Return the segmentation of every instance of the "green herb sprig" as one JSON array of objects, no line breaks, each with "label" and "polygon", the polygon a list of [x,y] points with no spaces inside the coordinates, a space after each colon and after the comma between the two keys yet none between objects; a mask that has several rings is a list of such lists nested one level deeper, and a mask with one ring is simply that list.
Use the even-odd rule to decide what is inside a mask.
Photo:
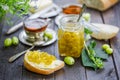
[{"label": "green herb sprig", "polygon": [[1,18],[7,14],[8,13],[10,13],[14,15],[15,14],[19,16],[24,15],[22,14],[27,14],[29,9],[29,1],[31,0],[1,0],[0,3],[0,18]]},{"label": "green herb sprig", "polygon": [[91,67],[95,69],[95,70],[98,69],[102,69],[104,66],[103,60],[107,59],[108,58],[108,54],[107,54],[100,48],[96,48],[96,44],[97,45],[95,41],[94,40],[90,41],[91,37],[90,35],[93,33],[89,28],[84,28],[85,37],[84,46],[85,46],[83,50],[82,51],[81,59],[82,59],[83,66],[87,67]]},{"label": "green herb sprig", "polygon": [[103,64],[103,60],[102,62],[101,58],[95,56],[96,54],[96,53],[94,49],[96,45],[96,42],[94,41],[92,41],[88,47],[84,41],[85,48],[90,59],[94,64],[96,68],[102,69],[104,65]]}]

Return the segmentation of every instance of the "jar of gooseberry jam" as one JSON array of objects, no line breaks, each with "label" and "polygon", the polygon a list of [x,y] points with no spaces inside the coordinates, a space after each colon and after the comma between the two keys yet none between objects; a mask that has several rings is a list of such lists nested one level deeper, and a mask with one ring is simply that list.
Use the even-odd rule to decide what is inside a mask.
[{"label": "jar of gooseberry jam", "polygon": [[80,21],[77,21],[78,17],[77,15],[68,15],[66,16],[62,18],[61,18],[60,22],[60,26],[58,30],[58,48],[60,56],[66,56],[79,57],[82,51],[84,44],[84,28],[82,24],[82,23],[81,19]]}]

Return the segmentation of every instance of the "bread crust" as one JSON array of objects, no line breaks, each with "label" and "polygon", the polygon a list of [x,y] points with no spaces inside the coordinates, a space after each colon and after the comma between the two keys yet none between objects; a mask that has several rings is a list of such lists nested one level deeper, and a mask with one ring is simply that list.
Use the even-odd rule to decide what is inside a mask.
[{"label": "bread crust", "polygon": [[99,10],[103,11],[111,7],[117,3],[119,1],[117,0],[102,0],[102,1],[104,5],[104,7]]},{"label": "bread crust", "polygon": [[94,2],[87,0],[79,0],[80,4],[81,2],[86,4],[86,6],[92,8],[102,11],[104,11],[116,4],[119,0],[99,0],[99,2],[98,5],[96,1],[98,1],[98,0],[95,0]]},{"label": "bread crust", "polygon": [[25,68],[31,71],[39,74],[48,75],[55,72],[56,71],[64,67],[64,63],[65,62],[61,61],[60,65],[55,67],[55,68],[48,69],[44,69],[40,68],[42,69],[36,67],[32,65],[26,60],[25,61],[26,57],[27,54],[25,54],[24,59],[24,64]]},{"label": "bread crust", "polygon": [[116,36],[119,31],[119,28],[115,26],[106,24],[95,23],[91,23],[96,26],[93,26],[97,28],[101,31],[97,32],[94,32],[90,35],[94,38],[100,40],[107,40],[112,38]]}]

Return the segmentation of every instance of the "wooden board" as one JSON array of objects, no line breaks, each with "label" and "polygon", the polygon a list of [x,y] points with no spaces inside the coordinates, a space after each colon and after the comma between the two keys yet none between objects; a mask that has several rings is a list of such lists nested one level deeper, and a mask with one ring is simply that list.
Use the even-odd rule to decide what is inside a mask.
[{"label": "wooden board", "polygon": [[[110,56],[108,60],[104,62],[104,69],[103,70],[95,71],[94,71],[90,69],[86,69],[87,75],[87,80],[92,80],[96,79],[97,80],[117,80],[117,77],[115,71],[113,60]],[[91,22],[98,23],[104,23],[104,21],[103,21],[101,13],[97,11],[88,9],[87,13],[88,12],[91,13]],[[101,48],[102,45],[106,43],[110,44],[109,43],[109,39],[108,41],[100,40],[101,41],[97,40],[95,41],[97,41],[97,45],[99,45],[96,47]],[[110,73],[111,75],[112,76],[109,75]]]},{"label": "wooden board", "polygon": [[[103,70],[95,71],[92,69],[83,67],[82,63],[80,58],[74,60],[76,60],[76,61],[75,65],[71,66],[64,65],[66,66],[62,69],[50,75],[46,76],[34,73],[29,71],[24,68],[23,63],[23,56],[13,63],[9,63],[8,60],[11,56],[17,53],[27,49],[30,47],[25,45],[24,46],[21,42],[18,46],[12,46],[8,48],[4,48],[3,43],[5,38],[16,36],[18,36],[22,29],[18,30],[17,32],[10,35],[5,35],[5,33],[8,29],[10,26],[7,25],[5,21],[4,26],[0,27],[0,80],[119,80],[120,78],[120,57],[119,59],[120,53],[120,49],[119,51],[120,45],[120,32],[117,36],[110,40],[106,41],[102,41],[96,40],[98,45],[96,46],[100,48],[103,45],[101,44],[107,43],[111,45],[111,46],[114,50],[113,56],[109,56],[108,60],[104,62],[104,68]],[[111,24],[120,27],[120,3],[113,8],[112,8],[105,12],[100,12],[92,9],[88,9],[85,11],[91,13],[92,16],[91,20],[92,22],[101,23]],[[34,50],[38,50],[39,49],[43,51],[45,51],[56,56],[58,58],[62,60],[64,58],[59,56],[58,47],[57,41],[51,45],[44,47],[35,47]],[[77,3],[77,0],[54,0],[55,3],[61,6],[62,6],[69,3]],[[53,21],[50,28],[54,29],[57,33],[57,30],[58,28],[54,22],[54,18],[53,16]]]},{"label": "wooden board", "polygon": [[[111,9],[110,9],[107,11],[103,13],[103,16],[105,24],[109,24],[114,25],[120,28],[120,3],[118,4],[114,7]],[[113,49],[114,49],[113,56],[112,56],[115,68],[116,72],[116,73],[118,76],[118,80],[120,79],[120,57],[119,59],[120,53],[120,49],[119,51],[120,45],[120,31],[117,35],[117,36],[110,40],[110,44]]]}]

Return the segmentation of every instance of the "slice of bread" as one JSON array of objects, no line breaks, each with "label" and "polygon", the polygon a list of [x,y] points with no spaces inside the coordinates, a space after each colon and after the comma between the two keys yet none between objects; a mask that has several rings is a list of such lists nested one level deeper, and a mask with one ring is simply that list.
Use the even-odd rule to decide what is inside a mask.
[{"label": "slice of bread", "polygon": [[107,40],[112,38],[116,36],[119,31],[119,28],[115,26],[111,25],[103,24],[96,23],[93,23],[94,27],[98,28],[99,32],[93,32],[91,36],[94,38],[101,40]]},{"label": "slice of bread", "polygon": [[42,63],[38,64],[34,63],[29,61],[27,57],[29,53],[27,52],[24,57],[24,64],[25,68],[33,72],[45,75],[48,75],[64,67],[64,62],[60,60],[57,59],[53,61],[50,65],[46,65]]},{"label": "slice of bread", "polygon": [[101,11],[105,11],[106,10],[118,2],[120,0],[79,0],[80,3],[85,3],[87,7],[93,8]]}]

